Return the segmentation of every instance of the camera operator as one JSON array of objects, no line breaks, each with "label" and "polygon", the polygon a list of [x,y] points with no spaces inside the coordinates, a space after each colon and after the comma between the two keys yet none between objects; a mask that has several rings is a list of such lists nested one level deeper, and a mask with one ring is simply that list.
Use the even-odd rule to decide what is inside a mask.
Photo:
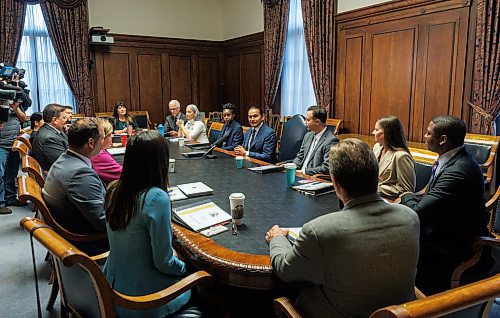
[{"label": "camera operator", "polygon": [[[20,106],[28,108],[31,104],[31,100],[27,101],[23,100],[27,95],[23,88],[19,88],[19,75],[16,71],[6,77],[4,67],[2,67],[0,88],[3,92],[0,96],[0,103],[5,116],[2,120],[3,121],[3,127],[0,131],[0,214],[9,214],[13,212],[7,206],[23,206],[16,197],[17,191],[15,185],[15,180],[19,168],[20,158],[18,153],[13,152],[11,148],[16,138],[20,132],[20,124],[26,120],[26,116],[24,110]],[[10,93],[15,94],[14,99],[10,100],[5,98]]]}]

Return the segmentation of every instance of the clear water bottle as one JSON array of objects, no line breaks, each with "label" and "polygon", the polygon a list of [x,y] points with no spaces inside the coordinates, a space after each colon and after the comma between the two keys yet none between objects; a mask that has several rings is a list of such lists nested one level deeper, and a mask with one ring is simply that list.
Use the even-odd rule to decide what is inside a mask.
[{"label": "clear water bottle", "polygon": [[157,129],[160,135],[163,136],[164,136],[164,128],[163,124],[159,124],[157,127]]}]

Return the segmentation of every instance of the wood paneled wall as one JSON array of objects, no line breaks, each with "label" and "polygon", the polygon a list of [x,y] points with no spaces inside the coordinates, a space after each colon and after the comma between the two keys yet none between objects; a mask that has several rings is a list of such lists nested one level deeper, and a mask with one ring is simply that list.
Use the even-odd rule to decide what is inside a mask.
[{"label": "wood paneled wall", "polygon": [[450,114],[468,120],[469,110],[465,101],[470,96],[471,59],[472,61],[471,27],[474,14],[471,10],[471,1],[457,0],[435,1],[415,0],[397,1],[343,14],[337,15],[337,40],[335,94],[335,118],[344,118],[344,128],[353,133],[370,134],[377,119],[384,115],[395,115],[401,119],[408,139],[414,141],[422,141],[424,132],[431,118],[440,114]]},{"label": "wood paneled wall", "polygon": [[[179,99],[183,112],[186,105],[192,103],[198,105],[201,111],[221,111],[221,103],[230,102],[239,107],[247,107],[262,104],[263,70],[263,34],[260,33],[223,42],[176,39],[123,35],[114,35],[115,43],[111,45],[93,45],[92,50],[94,64],[93,68],[94,112],[112,111],[114,105],[117,100],[124,100],[131,110],[147,110],[153,122],[158,123],[162,122],[168,113],[168,102],[172,99]],[[244,108],[239,114],[247,114]]]}]

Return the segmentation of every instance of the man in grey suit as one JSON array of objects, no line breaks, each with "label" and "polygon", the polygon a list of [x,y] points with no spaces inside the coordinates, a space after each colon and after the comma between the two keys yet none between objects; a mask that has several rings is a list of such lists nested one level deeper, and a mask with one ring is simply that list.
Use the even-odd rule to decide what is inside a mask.
[{"label": "man in grey suit", "polygon": [[170,115],[166,117],[165,126],[165,131],[169,136],[173,137],[177,137],[178,135],[178,131],[179,129],[177,125],[177,120],[182,120],[186,123],[186,116],[182,113],[181,112],[180,108],[180,104],[178,100],[171,100],[168,105],[171,115]]},{"label": "man in grey suit", "polygon": [[388,305],[406,302],[415,298],[414,287],[419,247],[419,220],[415,212],[403,206],[387,203],[377,194],[378,174],[378,163],[371,149],[364,143],[356,139],[345,139],[332,147],[329,155],[330,173],[337,197],[346,204],[341,211],[324,215],[305,224],[293,246],[289,242],[286,237],[288,231],[276,225],[267,232],[266,239],[270,244],[270,254],[273,268],[277,276],[286,282],[302,283],[296,305],[304,317],[368,317],[374,310]]},{"label": "man in grey suit", "polygon": [[32,155],[38,162],[44,171],[48,171],[52,165],[68,147],[68,139],[64,129],[68,119],[68,114],[66,111],[66,107],[58,104],[48,104],[43,111],[43,117],[45,124],[40,128],[36,137],[34,138],[32,148]]},{"label": "man in grey suit", "polygon": [[68,130],[69,149],[58,158],[49,171],[42,193],[47,205],[55,220],[65,228],[76,233],[84,234],[106,232],[104,205],[105,189],[99,177],[92,168],[90,158],[98,154],[101,149],[104,136],[104,129],[98,119],[87,117],[76,121]]},{"label": "man in grey suit", "polygon": [[325,109],[318,106],[310,106],[307,110],[305,123],[309,131],[304,137],[300,149],[293,162],[301,172],[309,175],[318,174],[329,174],[328,163],[328,154],[330,149],[333,144],[338,142],[338,138],[334,136],[332,132],[328,128],[326,124],[327,117],[327,113]]}]

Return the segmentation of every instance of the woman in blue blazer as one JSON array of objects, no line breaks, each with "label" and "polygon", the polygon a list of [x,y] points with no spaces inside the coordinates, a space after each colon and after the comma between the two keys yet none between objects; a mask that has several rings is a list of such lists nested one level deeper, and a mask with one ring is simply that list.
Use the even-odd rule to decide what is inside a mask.
[{"label": "woman in blue blazer", "polygon": [[[186,273],[186,264],[179,259],[172,245],[171,214],[171,202],[166,191],[168,184],[168,165],[169,155],[166,140],[155,131],[148,131],[139,133],[130,139],[127,146],[120,179],[111,185],[106,198],[106,211],[107,229],[110,246],[110,252],[103,270],[111,286],[120,293],[132,296],[143,295],[159,291],[179,281]],[[163,317],[177,311],[187,303],[190,297],[190,291],[184,293],[165,305],[148,311],[135,311],[117,307],[116,312],[121,317]]]}]

